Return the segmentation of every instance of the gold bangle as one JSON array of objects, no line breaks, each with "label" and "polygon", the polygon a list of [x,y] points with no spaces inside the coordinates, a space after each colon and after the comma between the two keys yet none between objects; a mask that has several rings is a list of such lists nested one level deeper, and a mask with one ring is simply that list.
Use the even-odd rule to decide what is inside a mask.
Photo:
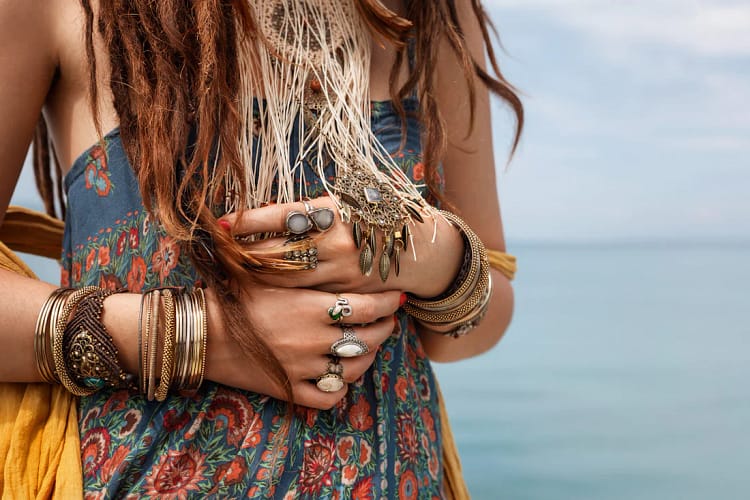
[{"label": "gold bangle", "polygon": [[56,375],[52,349],[52,343],[54,331],[54,319],[58,316],[68,297],[73,293],[73,289],[57,288],[46,300],[41,309],[35,326],[34,347],[36,366],[42,380],[48,383],[59,383]]},{"label": "gold bangle", "polygon": [[146,392],[147,400],[152,401],[154,398],[156,384],[155,386],[157,367],[157,357],[159,345],[159,318],[161,291],[157,289],[150,292],[149,313],[150,320],[149,331],[148,367],[147,388]]},{"label": "gold bangle", "polygon": [[69,376],[66,369],[63,352],[63,335],[68,318],[79,302],[86,297],[100,290],[98,287],[88,286],[73,292],[68,299],[59,316],[54,319],[55,325],[53,341],[52,345],[53,349],[53,356],[56,373],[61,383],[68,391],[77,396],[87,396],[95,393],[97,389],[88,388],[77,385]]},{"label": "gold bangle", "polygon": [[419,299],[410,295],[404,307],[407,313],[411,314],[410,310],[415,310],[420,309],[438,312],[450,310],[463,303],[467,295],[477,284],[477,280],[481,278],[481,264],[487,261],[486,251],[480,239],[466,223],[458,216],[450,212],[441,210],[440,214],[467,237],[465,238],[469,243],[469,249],[466,249],[472,254],[471,266],[467,275],[464,281],[458,289],[448,297],[436,301]]},{"label": "gold bangle", "polygon": [[160,402],[166,399],[171,384],[172,374],[174,366],[174,346],[175,324],[175,310],[173,294],[171,290],[165,289],[162,295],[162,306],[164,318],[164,323],[163,335],[164,339],[163,348],[163,355],[161,373],[159,384],[155,392],[155,399]]}]

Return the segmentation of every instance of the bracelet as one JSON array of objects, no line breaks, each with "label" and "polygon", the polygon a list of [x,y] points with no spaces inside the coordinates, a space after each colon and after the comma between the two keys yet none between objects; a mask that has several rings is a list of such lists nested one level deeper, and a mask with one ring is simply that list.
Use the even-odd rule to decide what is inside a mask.
[{"label": "bracelet", "polygon": [[66,320],[74,309],[83,298],[99,290],[97,287],[90,286],[78,290],[72,293],[65,304],[59,316],[54,319],[54,332],[52,345],[53,357],[55,367],[55,371],[61,383],[68,391],[77,396],[87,396],[96,392],[96,389],[89,388],[80,386],[73,381],[69,375],[66,368],[63,350],[63,337],[66,325]]},{"label": "bracelet", "polygon": [[52,346],[55,327],[55,322],[64,306],[67,299],[74,291],[71,289],[60,288],[51,293],[43,305],[36,322],[34,338],[34,348],[36,364],[37,369],[43,381],[50,383],[59,383],[54,363]]},{"label": "bracelet", "polygon": [[162,293],[162,307],[164,318],[163,323],[164,327],[163,336],[163,355],[160,380],[154,395],[155,399],[160,402],[166,400],[171,383],[174,358],[175,309],[172,290],[166,288]]},{"label": "bracelet", "polygon": [[85,294],[75,306],[75,314],[64,328],[63,339],[63,351],[68,373],[78,386],[97,390],[106,386],[111,388],[134,389],[134,377],[123,370],[118,359],[119,352],[113,340],[102,323],[101,318],[104,300],[111,295],[120,292],[95,288],[93,292]]}]

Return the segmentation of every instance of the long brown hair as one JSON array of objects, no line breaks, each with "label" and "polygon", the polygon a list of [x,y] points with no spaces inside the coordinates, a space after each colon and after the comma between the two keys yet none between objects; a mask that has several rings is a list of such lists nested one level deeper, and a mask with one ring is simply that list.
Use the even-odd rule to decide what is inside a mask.
[{"label": "long brown hair", "polygon": [[[240,85],[236,48],[239,37],[255,37],[256,26],[249,0],[100,0],[97,14],[93,11],[90,0],[80,0],[86,19],[86,49],[90,72],[90,97],[95,118],[97,114],[97,63],[94,51],[95,30],[100,34],[106,47],[111,73],[109,82],[119,120],[122,143],[139,183],[145,207],[157,216],[164,229],[182,243],[205,283],[215,289],[221,301],[225,327],[241,347],[273,376],[291,399],[292,394],[287,374],[257,332],[247,329],[253,318],[246,318],[238,293],[227,277],[253,277],[243,264],[248,254],[221,229],[210,206],[224,195],[212,180],[232,171],[237,179],[244,179],[238,149],[240,117],[235,105]],[[445,152],[447,135],[433,91],[440,40],[446,39],[461,63],[468,86],[473,120],[476,78],[511,106],[517,120],[513,149],[517,146],[524,120],[523,107],[513,87],[503,78],[489,39],[492,26],[479,0],[470,0],[474,14],[479,22],[493,75],[489,74],[470,54],[459,20],[454,0],[406,0],[404,17],[398,16],[376,0],[357,0],[358,10],[375,34],[395,45],[397,57],[390,74],[390,92],[397,110],[404,118],[401,100],[415,90],[420,100],[423,131],[423,157],[428,185],[436,196],[440,197],[433,174]],[[55,215],[54,197],[60,197],[59,166],[53,166],[44,122],[40,122],[35,139],[34,162],[39,190],[51,215]],[[399,86],[397,78],[411,40],[414,48],[414,60],[407,80]],[[218,147],[222,152],[216,163],[210,160]]]}]

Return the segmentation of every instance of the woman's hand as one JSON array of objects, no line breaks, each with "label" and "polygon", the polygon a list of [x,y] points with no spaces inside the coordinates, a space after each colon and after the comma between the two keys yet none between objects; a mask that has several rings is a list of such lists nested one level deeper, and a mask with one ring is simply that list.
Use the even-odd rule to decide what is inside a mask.
[{"label": "woman's hand", "polygon": [[[369,353],[356,357],[339,359],[343,369],[344,387],[339,391],[326,393],[316,387],[315,380],[327,372],[330,350],[333,343],[342,338],[342,328],[328,315],[328,309],[338,300],[335,294],[306,289],[277,287],[247,283],[242,288],[241,299],[255,332],[261,336],[288,374],[297,404],[314,408],[329,409],[345,396],[349,384],[359,379],[370,366],[380,345],[392,334],[395,326],[394,314],[401,304],[401,292],[396,291],[368,294],[344,294],[352,309],[352,314],[346,318],[347,324],[365,326],[354,326],[357,337],[368,345]],[[221,325],[218,302],[212,290],[206,290],[209,324],[206,378],[227,385],[269,395],[279,399],[287,399],[284,390],[252,359],[247,356]]]},{"label": "woman's hand", "polygon": [[[258,279],[270,285],[287,288],[301,287],[336,293],[356,292],[363,293],[397,289],[407,291],[421,297],[430,297],[438,295],[447,289],[458,272],[464,252],[462,239],[458,230],[444,220],[438,218],[435,227],[431,218],[411,226],[412,239],[407,250],[400,253],[400,276],[396,276],[392,266],[388,279],[384,283],[378,274],[377,265],[382,246],[382,233],[378,234],[377,251],[372,273],[368,276],[362,274],[359,266],[360,250],[356,248],[352,235],[352,225],[343,223],[336,214],[333,225],[328,231],[321,233],[312,229],[309,234],[313,239],[317,248],[319,261],[316,269],[303,271],[284,271],[271,274],[258,273]],[[286,231],[286,216],[291,211],[306,212],[302,202],[278,204],[245,211],[240,217],[233,213],[223,217],[225,227],[236,236],[268,232],[281,233]],[[324,196],[308,202],[315,208],[328,208],[339,214],[335,204],[330,197]],[[258,248],[266,248],[270,246],[282,246],[286,238],[280,237],[253,243]],[[413,243],[417,261],[411,247]],[[436,232],[433,244],[433,229]]]}]

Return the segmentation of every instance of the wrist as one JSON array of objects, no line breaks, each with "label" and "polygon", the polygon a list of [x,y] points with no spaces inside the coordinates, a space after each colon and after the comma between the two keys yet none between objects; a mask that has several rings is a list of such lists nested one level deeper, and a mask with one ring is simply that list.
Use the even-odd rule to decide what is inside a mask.
[{"label": "wrist", "polygon": [[420,236],[421,240],[425,242],[417,251],[417,260],[420,270],[419,276],[415,277],[415,286],[407,289],[412,295],[422,298],[437,297],[450,289],[458,277],[466,252],[464,241],[459,230],[438,216],[436,221],[437,227],[437,232],[434,243],[432,239],[433,226],[428,222],[424,223]]},{"label": "wrist", "polygon": [[137,340],[138,322],[141,299],[141,295],[134,293],[121,293],[109,296],[105,299],[102,311],[101,322],[112,337],[119,353],[118,359],[124,371],[130,373],[139,373],[139,348]]}]

